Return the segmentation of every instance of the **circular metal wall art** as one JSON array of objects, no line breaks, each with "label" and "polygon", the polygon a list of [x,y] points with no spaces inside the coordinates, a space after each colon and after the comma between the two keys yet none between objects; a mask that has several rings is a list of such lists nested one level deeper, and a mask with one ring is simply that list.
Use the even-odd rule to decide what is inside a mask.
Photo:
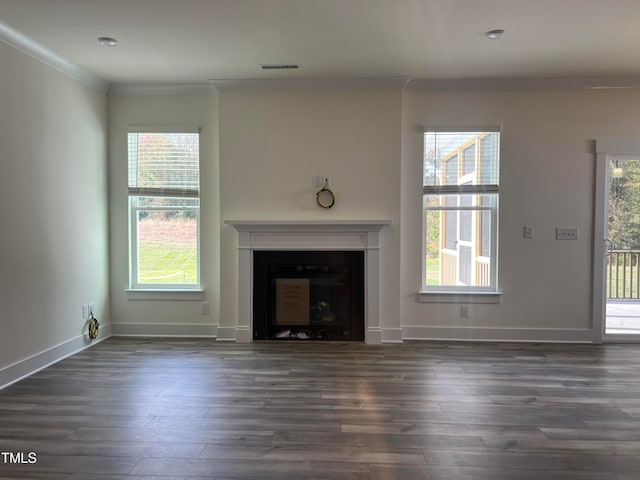
[{"label": "circular metal wall art", "polygon": [[316,194],[316,202],[319,207],[323,208],[328,209],[334,206],[335,202],[335,196],[333,192],[328,188],[326,180],[324,186]]}]

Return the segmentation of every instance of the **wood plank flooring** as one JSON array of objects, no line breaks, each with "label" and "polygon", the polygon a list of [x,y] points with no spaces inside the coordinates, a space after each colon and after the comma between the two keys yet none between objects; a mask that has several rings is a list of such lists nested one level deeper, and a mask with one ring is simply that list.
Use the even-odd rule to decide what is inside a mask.
[{"label": "wood plank flooring", "polygon": [[246,345],[216,343],[212,340],[138,339],[112,338],[0,391],[0,452],[36,453],[36,463],[10,463],[7,455],[0,456],[0,479],[179,480],[283,479],[288,480],[513,480],[623,480],[640,479],[640,345],[546,345],[410,342],[400,345],[370,346],[358,343],[265,342]]}]

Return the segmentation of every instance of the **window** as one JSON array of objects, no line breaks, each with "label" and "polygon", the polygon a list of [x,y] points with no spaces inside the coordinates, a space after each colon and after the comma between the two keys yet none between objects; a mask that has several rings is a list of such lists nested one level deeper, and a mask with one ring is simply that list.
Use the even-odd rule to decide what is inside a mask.
[{"label": "window", "polygon": [[432,131],[424,132],[423,193],[423,251],[422,292],[485,293],[497,293],[497,226],[498,222],[500,133],[496,131]]},{"label": "window", "polygon": [[128,184],[130,227],[130,275],[131,289],[198,289],[200,284],[199,263],[199,132],[180,129],[180,132],[146,131],[129,131],[128,136]]}]

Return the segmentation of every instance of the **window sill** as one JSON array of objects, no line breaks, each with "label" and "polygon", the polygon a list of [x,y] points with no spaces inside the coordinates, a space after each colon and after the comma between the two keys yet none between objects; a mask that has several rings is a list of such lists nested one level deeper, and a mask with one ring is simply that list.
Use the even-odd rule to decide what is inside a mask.
[{"label": "window sill", "polygon": [[423,303],[463,303],[492,304],[496,304],[500,303],[502,292],[472,292],[450,291],[420,291],[418,294],[418,302]]},{"label": "window sill", "polygon": [[204,297],[204,290],[200,289],[188,289],[183,290],[177,289],[126,289],[125,293],[127,300],[161,300],[184,301],[189,301],[202,300]]}]

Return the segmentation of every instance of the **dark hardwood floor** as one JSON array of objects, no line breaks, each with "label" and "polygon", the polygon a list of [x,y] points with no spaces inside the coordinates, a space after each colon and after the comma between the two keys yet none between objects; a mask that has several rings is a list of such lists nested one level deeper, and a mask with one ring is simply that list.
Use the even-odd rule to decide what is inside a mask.
[{"label": "dark hardwood floor", "polygon": [[[213,479],[459,480],[640,479],[640,345],[543,345],[410,342],[402,345],[372,346],[356,343],[269,342],[246,345],[216,343],[210,340],[110,339],[0,391],[0,479],[178,480]],[[13,463],[20,452],[24,463]]]}]

